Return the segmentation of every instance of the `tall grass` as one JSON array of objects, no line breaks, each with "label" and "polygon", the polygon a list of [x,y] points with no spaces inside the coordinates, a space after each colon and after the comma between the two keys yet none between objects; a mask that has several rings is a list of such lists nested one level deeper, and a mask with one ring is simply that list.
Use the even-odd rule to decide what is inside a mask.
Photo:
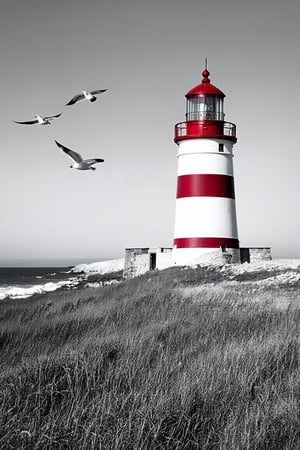
[{"label": "tall grass", "polygon": [[0,449],[146,449],[295,450],[300,448],[300,419],[299,330],[300,308],[298,290],[290,288],[257,288],[245,283],[227,283],[222,274],[216,270],[172,268],[161,272],[152,272],[141,277],[98,289],[82,289],[69,292],[58,292],[22,301],[8,301],[0,304],[0,349],[1,353],[0,396]]}]

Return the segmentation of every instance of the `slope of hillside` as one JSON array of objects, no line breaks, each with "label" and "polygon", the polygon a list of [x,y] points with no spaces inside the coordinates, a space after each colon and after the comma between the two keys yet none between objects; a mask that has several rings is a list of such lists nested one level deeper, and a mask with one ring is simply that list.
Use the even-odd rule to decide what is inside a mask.
[{"label": "slope of hillside", "polygon": [[[203,449],[241,450],[298,449],[300,440],[299,397],[300,382],[299,367],[299,325],[300,313],[299,268],[262,269],[245,273],[229,269],[197,267],[192,268],[175,268],[149,273],[135,279],[104,287],[57,292],[23,301],[7,301],[0,303],[0,347],[1,351],[0,376],[0,448],[15,449]],[[275,278],[282,281],[274,284],[266,281]]]}]

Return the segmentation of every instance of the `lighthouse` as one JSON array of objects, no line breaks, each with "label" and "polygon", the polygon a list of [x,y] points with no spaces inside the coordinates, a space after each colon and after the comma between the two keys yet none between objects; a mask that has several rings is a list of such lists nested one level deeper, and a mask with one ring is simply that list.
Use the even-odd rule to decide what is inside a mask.
[{"label": "lighthouse", "polygon": [[236,214],[233,167],[233,146],[237,141],[235,124],[223,120],[225,116],[223,107],[225,94],[210,82],[210,72],[205,68],[202,73],[202,82],[190,90],[186,95],[186,121],[175,124],[175,133],[174,140],[178,147],[177,184],[173,249],[172,254],[173,264],[180,265],[187,265],[200,263],[220,258],[229,262],[240,262],[240,256]]}]

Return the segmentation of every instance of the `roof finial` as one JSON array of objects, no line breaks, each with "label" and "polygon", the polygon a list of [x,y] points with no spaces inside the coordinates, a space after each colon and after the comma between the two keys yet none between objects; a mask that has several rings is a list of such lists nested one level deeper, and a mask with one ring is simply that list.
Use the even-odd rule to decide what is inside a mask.
[{"label": "roof finial", "polygon": [[211,74],[210,73],[207,69],[207,57],[205,57],[205,69],[202,73],[203,79],[202,78],[202,83],[210,83],[210,79],[207,77]]}]

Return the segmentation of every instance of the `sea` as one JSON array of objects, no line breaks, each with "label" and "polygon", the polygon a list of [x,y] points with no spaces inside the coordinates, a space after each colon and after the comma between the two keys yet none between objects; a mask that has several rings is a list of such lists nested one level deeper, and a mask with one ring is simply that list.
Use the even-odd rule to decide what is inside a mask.
[{"label": "sea", "polygon": [[8,267],[10,268],[0,267],[0,300],[9,299],[18,299],[27,298],[35,294],[41,294],[53,291],[65,287],[73,288],[77,286],[82,279],[82,275],[73,273],[71,267]]}]

